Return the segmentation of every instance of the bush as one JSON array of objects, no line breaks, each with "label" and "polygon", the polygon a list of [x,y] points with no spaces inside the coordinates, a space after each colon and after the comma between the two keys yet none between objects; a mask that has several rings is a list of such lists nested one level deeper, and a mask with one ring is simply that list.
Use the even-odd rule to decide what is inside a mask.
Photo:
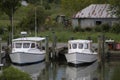
[{"label": "bush", "polygon": [[116,33],[120,33],[120,24],[118,23],[114,24],[111,28],[111,32]]},{"label": "bush", "polygon": [[86,27],[85,30],[86,31],[90,32],[91,30],[92,32],[92,28],[90,27]]},{"label": "bush", "polygon": [[101,27],[102,32],[109,32],[110,28],[109,24],[105,23],[107,24],[103,24],[99,27]]},{"label": "bush", "polygon": [[83,32],[84,32],[84,28],[83,30],[80,26],[76,26],[73,30],[73,32],[80,32],[78,31]]},{"label": "bush", "polygon": [[109,24],[101,24],[103,25],[99,25],[94,28],[95,31],[98,32],[109,32],[110,28]]},{"label": "bush", "polygon": [[101,26],[95,26],[94,29],[94,31],[99,32],[103,31],[101,30]]},{"label": "bush", "polygon": [[21,71],[16,68],[15,68],[11,66],[3,70],[3,72],[0,76],[0,80],[32,80],[28,74]]}]

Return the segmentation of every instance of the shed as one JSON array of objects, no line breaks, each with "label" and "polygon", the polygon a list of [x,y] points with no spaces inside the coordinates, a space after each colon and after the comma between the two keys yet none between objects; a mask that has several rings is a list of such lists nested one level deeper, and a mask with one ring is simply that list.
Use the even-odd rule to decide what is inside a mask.
[{"label": "shed", "polygon": [[117,23],[118,18],[116,16],[113,11],[110,10],[110,4],[92,4],[82,10],[78,12],[76,12],[78,13],[74,15],[72,19],[72,25],[73,27],[80,26],[82,27],[80,28],[93,27],[97,25],[105,24],[106,23],[110,25],[110,26],[114,24],[116,21]]}]

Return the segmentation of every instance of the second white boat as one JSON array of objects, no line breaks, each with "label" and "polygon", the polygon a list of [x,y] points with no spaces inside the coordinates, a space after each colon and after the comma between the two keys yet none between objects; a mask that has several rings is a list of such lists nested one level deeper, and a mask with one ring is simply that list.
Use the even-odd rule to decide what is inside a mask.
[{"label": "second white boat", "polygon": [[90,40],[72,40],[68,41],[68,53],[66,54],[65,55],[68,63],[71,63],[77,65],[77,64],[88,63],[92,62],[96,60],[97,60],[97,53],[96,52],[92,50],[92,41]]}]

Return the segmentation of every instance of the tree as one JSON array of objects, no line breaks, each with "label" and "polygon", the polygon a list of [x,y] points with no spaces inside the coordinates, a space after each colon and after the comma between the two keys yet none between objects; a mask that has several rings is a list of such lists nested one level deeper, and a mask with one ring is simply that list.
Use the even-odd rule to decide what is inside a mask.
[{"label": "tree", "polygon": [[117,14],[115,15],[118,16],[120,19],[120,1],[118,0],[110,0],[111,8],[113,14]]},{"label": "tree", "polygon": [[[25,18],[20,22],[18,26],[20,26],[21,29],[27,31],[34,31],[35,29],[35,8],[34,7],[27,13],[29,14],[25,17],[27,18]],[[44,8],[40,6],[37,7],[36,5],[36,12],[37,16],[36,14],[36,20],[38,29],[41,28],[42,24],[43,26],[45,22],[45,20],[49,14],[50,13],[46,12]]]},{"label": "tree", "polygon": [[10,31],[8,32],[12,33],[11,36],[13,39],[13,16],[15,12],[20,6],[20,1],[22,0],[0,0],[0,7],[3,12],[7,15],[8,15],[8,16],[10,20],[11,27],[12,27]]}]

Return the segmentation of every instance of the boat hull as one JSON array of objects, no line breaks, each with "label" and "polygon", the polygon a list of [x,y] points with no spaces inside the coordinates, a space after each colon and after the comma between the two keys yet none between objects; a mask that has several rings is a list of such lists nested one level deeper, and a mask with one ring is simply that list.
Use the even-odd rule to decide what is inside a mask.
[{"label": "boat hull", "polygon": [[11,62],[15,64],[30,64],[40,62],[42,62],[45,58],[44,52],[43,54],[38,54],[40,53],[36,54],[30,53],[19,52],[15,52],[17,53],[12,53],[10,54]]},{"label": "boat hull", "polygon": [[68,63],[76,64],[77,66],[77,64],[88,63],[95,62],[93,61],[97,60],[97,54],[92,54],[80,53],[76,52],[74,53],[69,53],[65,54],[66,58]]}]

